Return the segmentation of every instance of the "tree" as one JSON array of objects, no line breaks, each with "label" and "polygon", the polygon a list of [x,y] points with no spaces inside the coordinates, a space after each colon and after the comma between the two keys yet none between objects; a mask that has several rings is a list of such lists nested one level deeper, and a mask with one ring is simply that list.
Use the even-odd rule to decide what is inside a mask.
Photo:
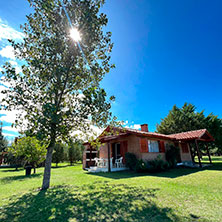
[{"label": "tree", "polygon": [[[211,134],[215,139],[215,142],[208,147],[212,150],[215,146],[219,149],[217,150],[218,154],[222,153],[222,120],[220,119],[212,113],[211,113],[207,116],[204,115],[204,111],[198,112],[197,113],[196,108],[195,106],[191,104],[186,103],[182,106],[184,107],[178,108],[175,104],[172,109],[169,113],[165,118],[161,120],[160,124],[157,124],[157,132],[160,133],[167,134],[171,134],[194,130],[196,130],[206,128]],[[200,148],[205,151],[205,147],[200,144]]]},{"label": "tree", "polygon": [[182,108],[178,108],[175,104],[172,109],[173,110],[170,110],[168,116],[163,119],[162,119],[160,124],[157,124],[157,132],[165,134],[170,134],[183,132],[193,130],[200,129],[204,128],[205,124],[205,117],[203,113],[203,111],[199,113],[194,111],[196,111],[196,107],[194,105],[185,103]]},{"label": "tree", "polygon": [[63,144],[59,143],[57,143],[54,148],[54,151],[52,157],[52,162],[56,163],[56,168],[58,165],[58,163],[63,161],[64,159],[64,148]]},{"label": "tree", "polygon": [[82,158],[84,147],[80,141],[76,140],[77,141],[70,140],[68,148],[68,158],[70,162],[70,165],[73,165],[73,163],[78,161],[82,160]]},{"label": "tree", "polygon": [[2,123],[0,123],[0,152],[2,152],[6,151],[7,145],[8,147],[8,142],[6,138],[5,139],[2,133]]},{"label": "tree", "polygon": [[46,153],[46,151],[45,147],[40,144],[40,143],[36,138],[32,137],[22,137],[24,138],[20,138],[14,143],[13,143],[12,147],[10,147],[9,151],[13,153],[16,157],[23,157],[23,158],[25,161],[25,165],[31,165],[34,169],[34,173],[36,173],[36,168],[38,165],[39,164],[44,161]]},{"label": "tree", "polygon": [[74,144],[71,144],[68,149],[68,158],[70,162],[71,167],[75,161],[75,148]]},{"label": "tree", "polygon": [[25,165],[24,157],[22,156],[17,156],[10,151],[12,148],[13,147],[8,147],[10,148],[6,151],[8,151],[4,156],[4,161],[5,163],[10,165],[11,166],[15,167],[15,170],[18,170],[18,167],[20,167],[24,165]]},{"label": "tree", "polygon": [[[22,67],[22,73],[16,73],[15,69],[7,62],[4,66],[4,81],[12,85],[2,93],[6,94],[2,102],[6,102],[4,108],[9,110],[14,109],[23,111],[24,119],[20,114],[14,124],[23,126],[26,118],[27,126],[26,135],[34,135],[47,144],[47,152],[42,189],[47,189],[50,184],[51,165],[53,149],[57,141],[66,140],[74,130],[86,131],[89,127],[91,123],[98,126],[104,126],[111,117],[111,102],[115,99],[112,95],[108,101],[105,90],[100,87],[100,82],[106,74],[114,67],[110,62],[110,55],[113,45],[110,32],[104,33],[104,28],[107,24],[108,20],[105,14],[98,12],[104,3],[104,0],[77,0],[73,1],[47,0],[28,0],[34,12],[27,16],[28,21],[22,27],[25,36],[23,42],[17,43],[10,41],[12,46],[15,50],[16,58],[26,62]],[[81,38],[81,42],[74,42],[70,35],[70,30],[71,26],[80,32]]]}]

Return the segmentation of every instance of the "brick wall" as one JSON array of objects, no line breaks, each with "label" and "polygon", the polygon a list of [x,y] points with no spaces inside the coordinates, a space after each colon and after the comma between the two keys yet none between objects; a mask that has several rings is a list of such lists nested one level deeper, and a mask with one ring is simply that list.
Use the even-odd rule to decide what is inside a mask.
[{"label": "brick wall", "polygon": [[[140,137],[139,137],[135,135],[128,135],[130,136],[120,138],[111,142],[110,143],[110,147],[112,147],[112,143],[117,143],[123,141],[127,141],[128,145],[128,152],[133,153],[135,154],[138,159],[149,160],[155,159],[158,155],[161,155],[163,160],[165,160],[165,153],[141,153],[140,148]],[[99,153],[100,158],[107,158],[108,156],[107,144],[106,144],[102,146],[101,145],[100,151],[100,155]],[[172,143],[169,141],[164,141],[167,143]],[[112,157],[112,152],[111,155]]]},{"label": "brick wall", "polygon": [[108,158],[108,144],[106,143],[100,147],[99,152],[99,157],[102,158]]},{"label": "brick wall", "polygon": [[[130,135],[128,136],[119,138],[110,142],[110,148],[112,147],[112,143],[117,143],[123,141],[127,141],[128,147],[128,152],[134,153],[138,159],[148,160],[152,160],[156,158],[157,158],[158,155],[161,155],[162,159],[165,160],[165,153],[153,153],[149,152],[145,153],[141,153],[140,148],[140,137],[139,137],[135,135]],[[102,145],[99,150],[99,157],[102,158],[108,158],[108,144],[106,143]],[[183,153],[182,150],[181,146],[179,143],[181,158],[182,161],[192,161],[190,152],[190,148],[189,150],[189,153]],[[85,162],[86,156],[86,154],[84,150],[83,155],[83,168],[85,168],[86,160]],[[172,141],[164,140],[165,144],[172,145],[174,145]],[[157,140],[158,139],[152,138],[149,139],[153,140]],[[110,153],[111,155],[112,158],[112,148]],[[89,146],[86,146],[85,151],[88,147]]]},{"label": "brick wall", "polygon": [[180,150],[181,159],[182,163],[184,161],[192,161],[190,150],[189,143],[188,146],[188,153],[184,153],[182,152],[182,148],[181,144],[179,144]]}]

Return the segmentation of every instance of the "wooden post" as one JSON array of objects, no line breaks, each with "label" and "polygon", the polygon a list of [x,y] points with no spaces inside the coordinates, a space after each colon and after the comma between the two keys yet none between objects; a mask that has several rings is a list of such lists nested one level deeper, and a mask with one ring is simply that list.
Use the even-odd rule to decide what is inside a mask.
[{"label": "wooden post", "polygon": [[201,159],[200,154],[199,148],[197,140],[195,140],[195,143],[197,151],[198,158],[199,162],[199,166],[202,167]]},{"label": "wooden post", "polygon": [[90,144],[90,151],[89,156],[90,160],[89,163],[91,167],[92,165],[92,146]]},{"label": "wooden post", "polygon": [[212,160],[211,159],[209,150],[208,145],[207,143],[206,146],[208,156],[210,163],[211,164],[212,164]]},{"label": "wooden post", "polygon": [[108,141],[108,172],[111,172],[110,159],[110,143]]},{"label": "wooden post", "polygon": [[194,160],[195,154],[196,153],[193,153],[190,141],[188,144],[189,146],[190,153],[192,160],[193,163],[195,163],[195,158]]}]

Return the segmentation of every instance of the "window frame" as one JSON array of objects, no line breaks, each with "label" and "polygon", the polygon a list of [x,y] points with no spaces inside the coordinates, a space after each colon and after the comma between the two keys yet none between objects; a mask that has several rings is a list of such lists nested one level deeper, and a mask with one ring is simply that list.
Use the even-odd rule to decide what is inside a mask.
[{"label": "window frame", "polygon": [[[160,153],[160,149],[159,142],[156,140],[151,140],[149,139],[147,140],[148,144],[148,152],[151,153]],[[154,142],[156,143],[158,147],[158,151],[151,151],[150,146],[151,148],[151,143]]]}]

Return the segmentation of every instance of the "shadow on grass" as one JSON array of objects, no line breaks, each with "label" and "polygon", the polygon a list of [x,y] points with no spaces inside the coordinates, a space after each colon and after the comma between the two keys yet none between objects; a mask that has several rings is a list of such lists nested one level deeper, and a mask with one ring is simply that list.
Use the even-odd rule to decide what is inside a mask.
[{"label": "shadow on grass", "polygon": [[70,165],[65,165],[61,166],[63,165],[59,166],[60,165],[56,166],[51,166],[51,168],[56,169],[68,167],[70,167]]},{"label": "shadow on grass", "polygon": [[124,179],[136,177],[147,176],[161,177],[174,178],[187,175],[201,171],[201,169],[180,168],[175,168],[177,169],[170,169],[170,170],[159,173],[138,173],[131,171],[125,171],[106,173],[108,172],[102,173],[104,172],[98,173],[89,173],[87,174],[98,176],[114,179]]},{"label": "shadow on grass", "polygon": [[136,177],[147,176],[161,177],[168,178],[175,178],[188,175],[191,174],[206,170],[222,170],[222,163],[215,163],[212,165],[207,167],[201,168],[196,168],[180,167],[173,169],[168,170],[163,172],[157,173],[138,173],[131,171],[123,171],[107,173],[108,172],[92,173],[86,173],[92,175],[99,176],[112,179],[124,179]]},{"label": "shadow on grass", "polygon": [[221,171],[222,169],[222,162],[216,162],[212,164],[213,165],[205,168],[205,169],[210,170],[214,170]]},{"label": "shadow on grass", "polygon": [[16,168],[0,168],[2,170],[0,172],[17,172],[24,171],[24,168],[20,168],[16,170]]},{"label": "shadow on grass", "polygon": [[155,194],[158,191],[154,189],[144,189],[140,187],[134,187],[122,184],[115,185],[106,182],[102,183],[95,183],[84,187],[70,186],[59,186],[49,189],[46,191],[34,191],[19,197],[15,196],[10,199],[10,204],[3,206],[0,210],[0,220],[5,221],[14,221],[23,222],[36,220],[41,221],[123,221],[180,221],[180,218],[174,214],[172,209],[168,208],[161,208],[156,205],[154,201],[156,197]]},{"label": "shadow on grass", "polygon": [[15,176],[4,177],[0,179],[0,183],[4,184],[9,183],[15,181],[19,181],[26,180],[39,177],[42,176],[42,173],[38,173],[36,174],[32,174],[28,176],[23,175]]}]

